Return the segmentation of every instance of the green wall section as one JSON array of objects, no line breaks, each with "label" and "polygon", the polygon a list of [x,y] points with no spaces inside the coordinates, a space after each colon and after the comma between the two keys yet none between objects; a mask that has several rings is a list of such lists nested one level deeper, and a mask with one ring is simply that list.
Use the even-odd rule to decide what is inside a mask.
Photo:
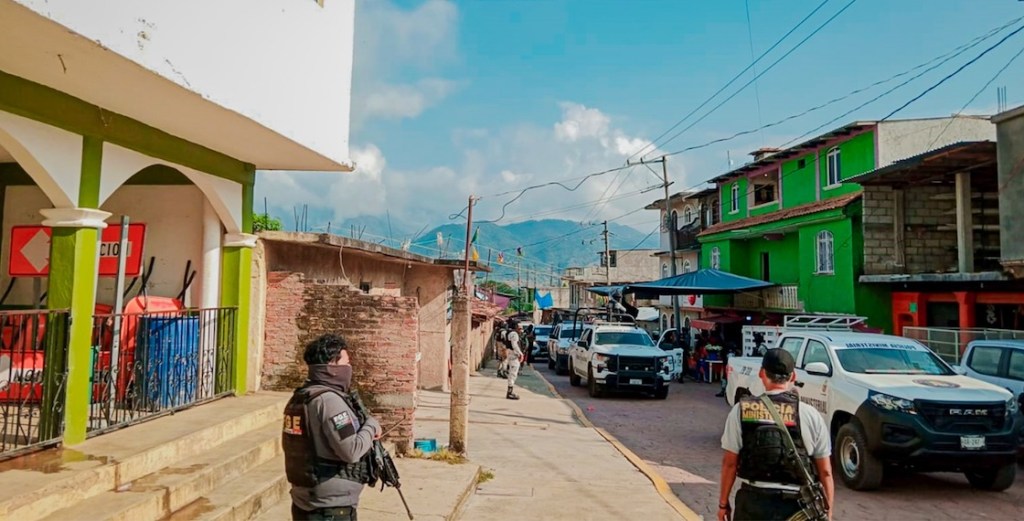
[{"label": "green wall section", "polygon": [[[817,201],[817,187],[815,179],[815,154],[810,154],[793,160],[784,162],[782,166],[782,208],[790,208]],[[800,160],[804,160],[804,167],[800,167]]]},{"label": "green wall section", "polygon": [[82,208],[99,208],[99,202],[103,141],[86,135],[83,139],[83,147],[80,186],[78,206]]},{"label": "green wall section", "polygon": [[[871,171],[875,169],[875,149],[874,132],[866,132],[841,143],[838,146],[840,150],[840,173],[843,180]],[[820,170],[822,193],[822,199],[832,198],[856,192],[861,190],[861,185],[853,183],[844,183],[835,188],[828,189],[827,170],[827,155],[830,147],[819,151]]]},{"label": "green wall section", "polygon": [[[745,177],[732,180],[720,186],[721,216],[722,222],[729,222],[738,220],[747,217],[747,200],[746,193],[748,189],[748,181]],[[738,212],[732,212],[732,188],[733,184],[739,185],[738,196]]]},{"label": "green wall section", "polygon": [[231,307],[237,307],[236,319],[233,325],[234,329],[233,363],[232,386],[236,394],[240,395],[245,394],[247,386],[247,356],[251,290],[251,248],[225,247],[222,251],[221,284],[221,306],[226,308]]}]

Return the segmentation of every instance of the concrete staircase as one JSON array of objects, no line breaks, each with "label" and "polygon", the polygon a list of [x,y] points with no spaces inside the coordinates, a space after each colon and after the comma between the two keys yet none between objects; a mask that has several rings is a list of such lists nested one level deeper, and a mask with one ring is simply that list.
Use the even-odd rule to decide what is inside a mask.
[{"label": "concrete staircase", "polygon": [[0,519],[27,521],[46,520],[135,521],[180,520],[238,521],[254,519],[288,495],[280,444],[280,417],[289,395],[280,393],[258,393],[244,397],[228,398],[91,439],[73,448],[59,448],[0,463]]}]

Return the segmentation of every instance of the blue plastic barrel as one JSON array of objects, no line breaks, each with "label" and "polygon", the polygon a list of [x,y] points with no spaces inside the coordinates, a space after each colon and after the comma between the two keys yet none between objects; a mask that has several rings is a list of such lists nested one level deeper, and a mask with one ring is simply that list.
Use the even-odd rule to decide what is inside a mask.
[{"label": "blue plastic barrel", "polygon": [[199,376],[199,318],[175,316],[144,317],[140,320],[137,362],[142,373],[137,380],[138,394],[146,408],[165,409],[186,405],[196,400]]},{"label": "blue plastic barrel", "polygon": [[414,448],[424,453],[431,453],[436,452],[437,446],[436,439],[430,438],[419,438],[414,441]]}]

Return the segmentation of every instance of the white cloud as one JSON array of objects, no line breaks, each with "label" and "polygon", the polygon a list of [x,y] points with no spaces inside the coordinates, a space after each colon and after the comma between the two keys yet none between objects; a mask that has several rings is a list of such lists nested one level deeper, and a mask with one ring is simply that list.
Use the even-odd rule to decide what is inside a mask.
[{"label": "white cloud", "polygon": [[439,102],[449,95],[455,89],[455,82],[438,78],[429,78],[418,81],[414,84],[379,84],[374,91],[366,93],[360,104],[361,118],[371,118],[392,119],[413,118],[420,115],[423,111]]}]

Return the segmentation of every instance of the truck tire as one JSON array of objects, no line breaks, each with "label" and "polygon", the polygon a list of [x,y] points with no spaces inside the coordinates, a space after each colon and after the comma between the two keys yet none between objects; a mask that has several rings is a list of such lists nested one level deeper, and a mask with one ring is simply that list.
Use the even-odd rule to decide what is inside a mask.
[{"label": "truck tire", "polygon": [[588,367],[588,392],[590,397],[594,398],[598,398],[602,397],[604,393],[601,387],[593,376],[592,367]]},{"label": "truck tire", "polygon": [[865,434],[860,424],[854,421],[844,425],[839,429],[835,443],[836,450],[834,455],[835,463],[839,475],[846,486],[851,489],[860,491],[877,489],[883,480],[884,468],[881,462],[869,452]]},{"label": "truck tire", "polygon": [[978,489],[994,491],[1003,491],[1012,486],[1016,478],[1016,466],[1013,462],[1001,467],[965,472],[966,478],[973,487]]},{"label": "truck tire", "polygon": [[663,400],[667,399],[669,388],[667,384],[664,387],[658,388],[654,394],[655,399]]},{"label": "truck tire", "polygon": [[578,388],[581,384],[581,377],[576,373],[570,358],[569,365],[569,375],[570,385]]}]

